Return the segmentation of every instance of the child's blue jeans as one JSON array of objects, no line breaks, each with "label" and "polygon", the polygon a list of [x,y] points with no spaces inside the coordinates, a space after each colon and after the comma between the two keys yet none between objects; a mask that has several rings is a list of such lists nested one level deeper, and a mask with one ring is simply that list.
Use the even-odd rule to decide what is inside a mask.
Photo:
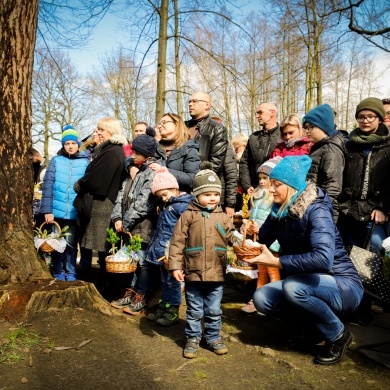
[{"label": "child's blue jeans", "polygon": [[[61,274],[65,272],[67,274],[75,274],[76,272],[77,248],[79,236],[78,235],[78,226],[76,220],[57,219],[56,222],[60,225],[61,229],[65,226],[69,226],[69,229],[66,231],[71,234],[65,237],[67,243],[65,251],[62,253],[57,252],[53,252],[52,256],[53,274]],[[57,231],[57,227],[53,224],[53,231]]]},{"label": "child's blue jeans", "polygon": [[223,295],[224,283],[220,282],[186,282],[185,287],[185,292],[187,308],[187,313],[185,332],[187,338],[195,338],[200,340],[202,336],[202,325],[201,321],[204,317],[204,335],[207,343],[210,343],[220,339],[220,332],[222,324],[221,317],[222,313],[221,306],[221,302]]},{"label": "child's blue jeans", "polygon": [[176,280],[173,276],[168,273],[164,266],[161,266],[161,271],[162,293],[162,301],[171,305],[172,306],[180,306],[182,297],[181,287],[181,283]]}]

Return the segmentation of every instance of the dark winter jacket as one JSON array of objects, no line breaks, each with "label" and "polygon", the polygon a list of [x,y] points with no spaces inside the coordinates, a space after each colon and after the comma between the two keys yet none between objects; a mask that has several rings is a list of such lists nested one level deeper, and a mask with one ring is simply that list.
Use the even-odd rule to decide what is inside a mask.
[{"label": "dark winter jacket", "polygon": [[257,131],[250,135],[249,139],[243,154],[240,160],[239,173],[242,186],[246,192],[251,187],[256,188],[258,185],[258,177],[257,170],[264,162],[268,160],[278,141],[280,132],[279,129],[279,124],[276,127],[268,131],[262,130]]},{"label": "dark winter jacket", "polygon": [[67,154],[63,148],[60,153],[51,159],[47,168],[42,187],[41,214],[54,214],[54,218],[68,219],[73,220],[77,219],[77,211],[73,205],[76,194],[73,187],[75,182],[83,176],[89,163],[87,156],[83,153],[77,153],[73,155]]},{"label": "dark winter jacket", "polygon": [[190,202],[194,199],[193,195],[185,193],[181,193],[178,197],[173,197],[165,204],[158,217],[157,224],[150,238],[145,258],[148,262],[159,265],[163,264],[161,260],[159,261],[165,254],[168,248],[177,221],[182,214],[187,208]]},{"label": "dark winter jacket", "polygon": [[[346,153],[345,166],[343,180],[343,190],[339,197],[340,212],[359,221],[368,221],[371,219],[370,215],[374,209],[381,211],[387,215],[390,211],[390,138],[383,142],[370,145],[357,143],[350,141],[346,144]],[[367,160],[369,149],[372,152],[370,157],[369,168],[369,178],[366,197],[362,199],[362,191]],[[384,124],[380,124],[380,130],[385,134],[390,134],[388,129]]]},{"label": "dark winter jacket", "polygon": [[332,202],[333,208],[334,220],[337,221],[339,213],[338,198],[342,190],[343,172],[345,160],[345,143],[342,135],[339,131],[334,137],[327,137],[312,146],[309,155],[313,161],[306,179],[308,179],[327,192]]},{"label": "dark winter jacket", "polygon": [[153,194],[151,190],[151,184],[155,175],[155,171],[147,166],[160,161],[154,158],[150,158],[142,165],[133,180],[129,177],[124,181],[121,189],[118,193],[112,213],[111,218],[114,223],[119,220],[122,220],[124,230],[131,232],[131,234],[139,234],[143,239],[144,244],[148,242],[152,231],[155,220],[155,210],[157,199]]},{"label": "dark winter jacket", "polygon": [[229,217],[223,212],[221,207],[219,206],[211,212],[204,208],[193,200],[177,222],[171,241],[169,252],[169,270],[183,270],[186,282],[200,281],[205,282],[223,282],[225,277],[227,254],[227,245],[231,238],[235,229]]},{"label": "dark winter jacket", "polygon": [[113,136],[112,138],[98,145],[94,150],[95,157],[93,158],[86,171],[84,176],[78,181],[81,193],[90,193],[96,198],[104,199],[107,197],[114,203],[123,181],[124,177],[123,163],[125,159],[125,154],[122,146],[124,141],[126,140],[119,136]]},{"label": "dark winter jacket", "polygon": [[331,204],[329,197],[321,188],[309,185],[307,189],[299,196],[286,217],[281,219],[275,219],[270,215],[261,227],[259,234],[259,241],[269,246],[277,239],[283,249],[279,259],[287,276],[299,274],[328,274],[334,277],[340,289],[344,312],[352,311],[358,306],[363,293],[363,289],[360,278],[344,247],[340,234],[334,222]]},{"label": "dark winter jacket", "polygon": [[221,174],[221,187],[222,185],[221,198],[220,203],[225,207],[229,207],[234,208],[236,203],[236,197],[238,184],[237,175],[237,165],[233,149],[229,146],[228,146]]},{"label": "dark winter jacket", "polygon": [[[211,162],[213,171],[218,174],[220,173],[228,145],[228,140],[226,128],[222,124],[211,119],[209,115],[203,119],[197,122],[196,127],[198,132],[194,140],[199,143],[199,156],[201,161],[207,161]],[[185,122],[187,127],[191,127],[191,120]]]},{"label": "dark winter jacket", "polygon": [[158,156],[165,160],[165,164],[169,171],[177,180],[179,184],[179,190],[189,193],[192,191],[193,179],[200,168],[199,143],[193,140],[189,140],[180,147],[173,149],[167,160],[163,148],[158,148]]}]

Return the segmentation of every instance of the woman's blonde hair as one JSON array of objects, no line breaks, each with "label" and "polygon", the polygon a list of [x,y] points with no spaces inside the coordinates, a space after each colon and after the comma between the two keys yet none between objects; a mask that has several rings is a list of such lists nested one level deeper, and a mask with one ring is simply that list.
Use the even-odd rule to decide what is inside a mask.
[{"label": "woman's blonde hair", "polygon": [[[277,213],[277,217],[283,215],[284,210],[288,207],[292,205],[290,205],[292,199],[294,196],[294,195],[299,191],[294,188],[284,183],[283,184],[287,186],[288,190],[287,191],[287,195],[285,201],[281,204],[279,209]],[[276,180],[272,180],[272,182],[274,181]]]},{"label": "woman's blonde hair", "polygon": [[112,136],[117,135],[124,136],[124,134],[120,123],[118,119],[114,117],[113,117],[108,116],[101,119],[97,122],[97,127],[99,127],[103,128],[109,132]]},{"label": "woman's blonde hair", "polygon": [[232,139],[231,144],[234,146],[232,147],[246,146],[248,141],[248,136],[242,133],[239,133]]},{"label": "woman's blonde hair", "polygon": [[187,128],[184,122],[180,116],[176,114],[172,113],[165,113],[162,117],[166,116],[170,117],[175,124],[176,126],[176,135],[174,141],[175,146],[177,147],[181,147],[185,142],[189,140],[190,136]]},{"label": "woman's blonde hair", "polygon": [[280,125],[280,134],[283,139],[283,129],[288,125],[296,127],[299,127],[300,137],[304,137],[304,133],[302,125],[302,121],[301,117],[297,114],[296,113],[292,113],[292,114],[287,115],[282,121]]}]

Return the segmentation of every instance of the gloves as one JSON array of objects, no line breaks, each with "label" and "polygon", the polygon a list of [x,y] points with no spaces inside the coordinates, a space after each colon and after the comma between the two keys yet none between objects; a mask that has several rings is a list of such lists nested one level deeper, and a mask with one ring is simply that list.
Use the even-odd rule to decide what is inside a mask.
[{"label": "gloves", "polygon": [[76,193],[78,193],[82,190],[81,189],[80,185],[78,181],[77,180],[74,184],[73,188]]}]

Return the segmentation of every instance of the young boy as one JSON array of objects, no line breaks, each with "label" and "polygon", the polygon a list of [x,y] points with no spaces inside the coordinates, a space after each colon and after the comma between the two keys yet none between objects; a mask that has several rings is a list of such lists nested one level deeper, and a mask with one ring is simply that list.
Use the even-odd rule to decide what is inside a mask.
[{"label": "young boy", "polygon": [[152,193],[161,200],[164,206],[162,207],[158,217],[157,225],[152,234],[147,251],[146,257],[146,261],[151,264],[160,266],[162,287],[162,297],[154,311],[148,314],[148,320],[155,321],[158,325],[169,326],[179,322],[178,312],[182,297],[182,286],[167,270],[163,264],[177,220],[187,208],[189,204],[193,199],[192,195],[185,192],[180,192],[177,179],[167,170],[162,172],[157,172],[153,180],[151,187]]},{"label": "young boy", "polygon": [[42,187],[41,214],[44,214],[45,222],[49,224],[55,220],[60,225],[61,229],[65,226],[70,226],[67,232],[72,234],[66,237],[67,245],[64,253],[52,252],[53,275],[57,280],[64,281],[76,281],[76,267],[78,236],[77,215],[77,211],[73,205],[76,194],[73,188],[74,183],[83,176],[89,162],[87,156],[79,152],[80,140],[77,132],[72,126],[66,125],[62,133],[62,148],[57,156],[53,157],[48,166],[44,179]]},{"label": "young boy", "polygon": [[169,269],[176,280],[180,282],[186,281],[185,292],[187,308],[187,315],[185,331],[187,339],[183,354],[187,358],[196,358],[202,334],[202,326],[201,321],[204,317],[204,334],[208,347],[218,355],[226,354],[228,350],[222,341],[220,333],[221,325],[221,304],[226,270],[225,270],[227,255],[227,243],[232,237],[234,230],[234,226],[230,219],[222,210],[220,206],[221,183],[218,177],[211,169],[211,163],[202,163],[201,169],[194,178],[193,193],[195,198],[177,222],[171,242],[169,253]]}]

